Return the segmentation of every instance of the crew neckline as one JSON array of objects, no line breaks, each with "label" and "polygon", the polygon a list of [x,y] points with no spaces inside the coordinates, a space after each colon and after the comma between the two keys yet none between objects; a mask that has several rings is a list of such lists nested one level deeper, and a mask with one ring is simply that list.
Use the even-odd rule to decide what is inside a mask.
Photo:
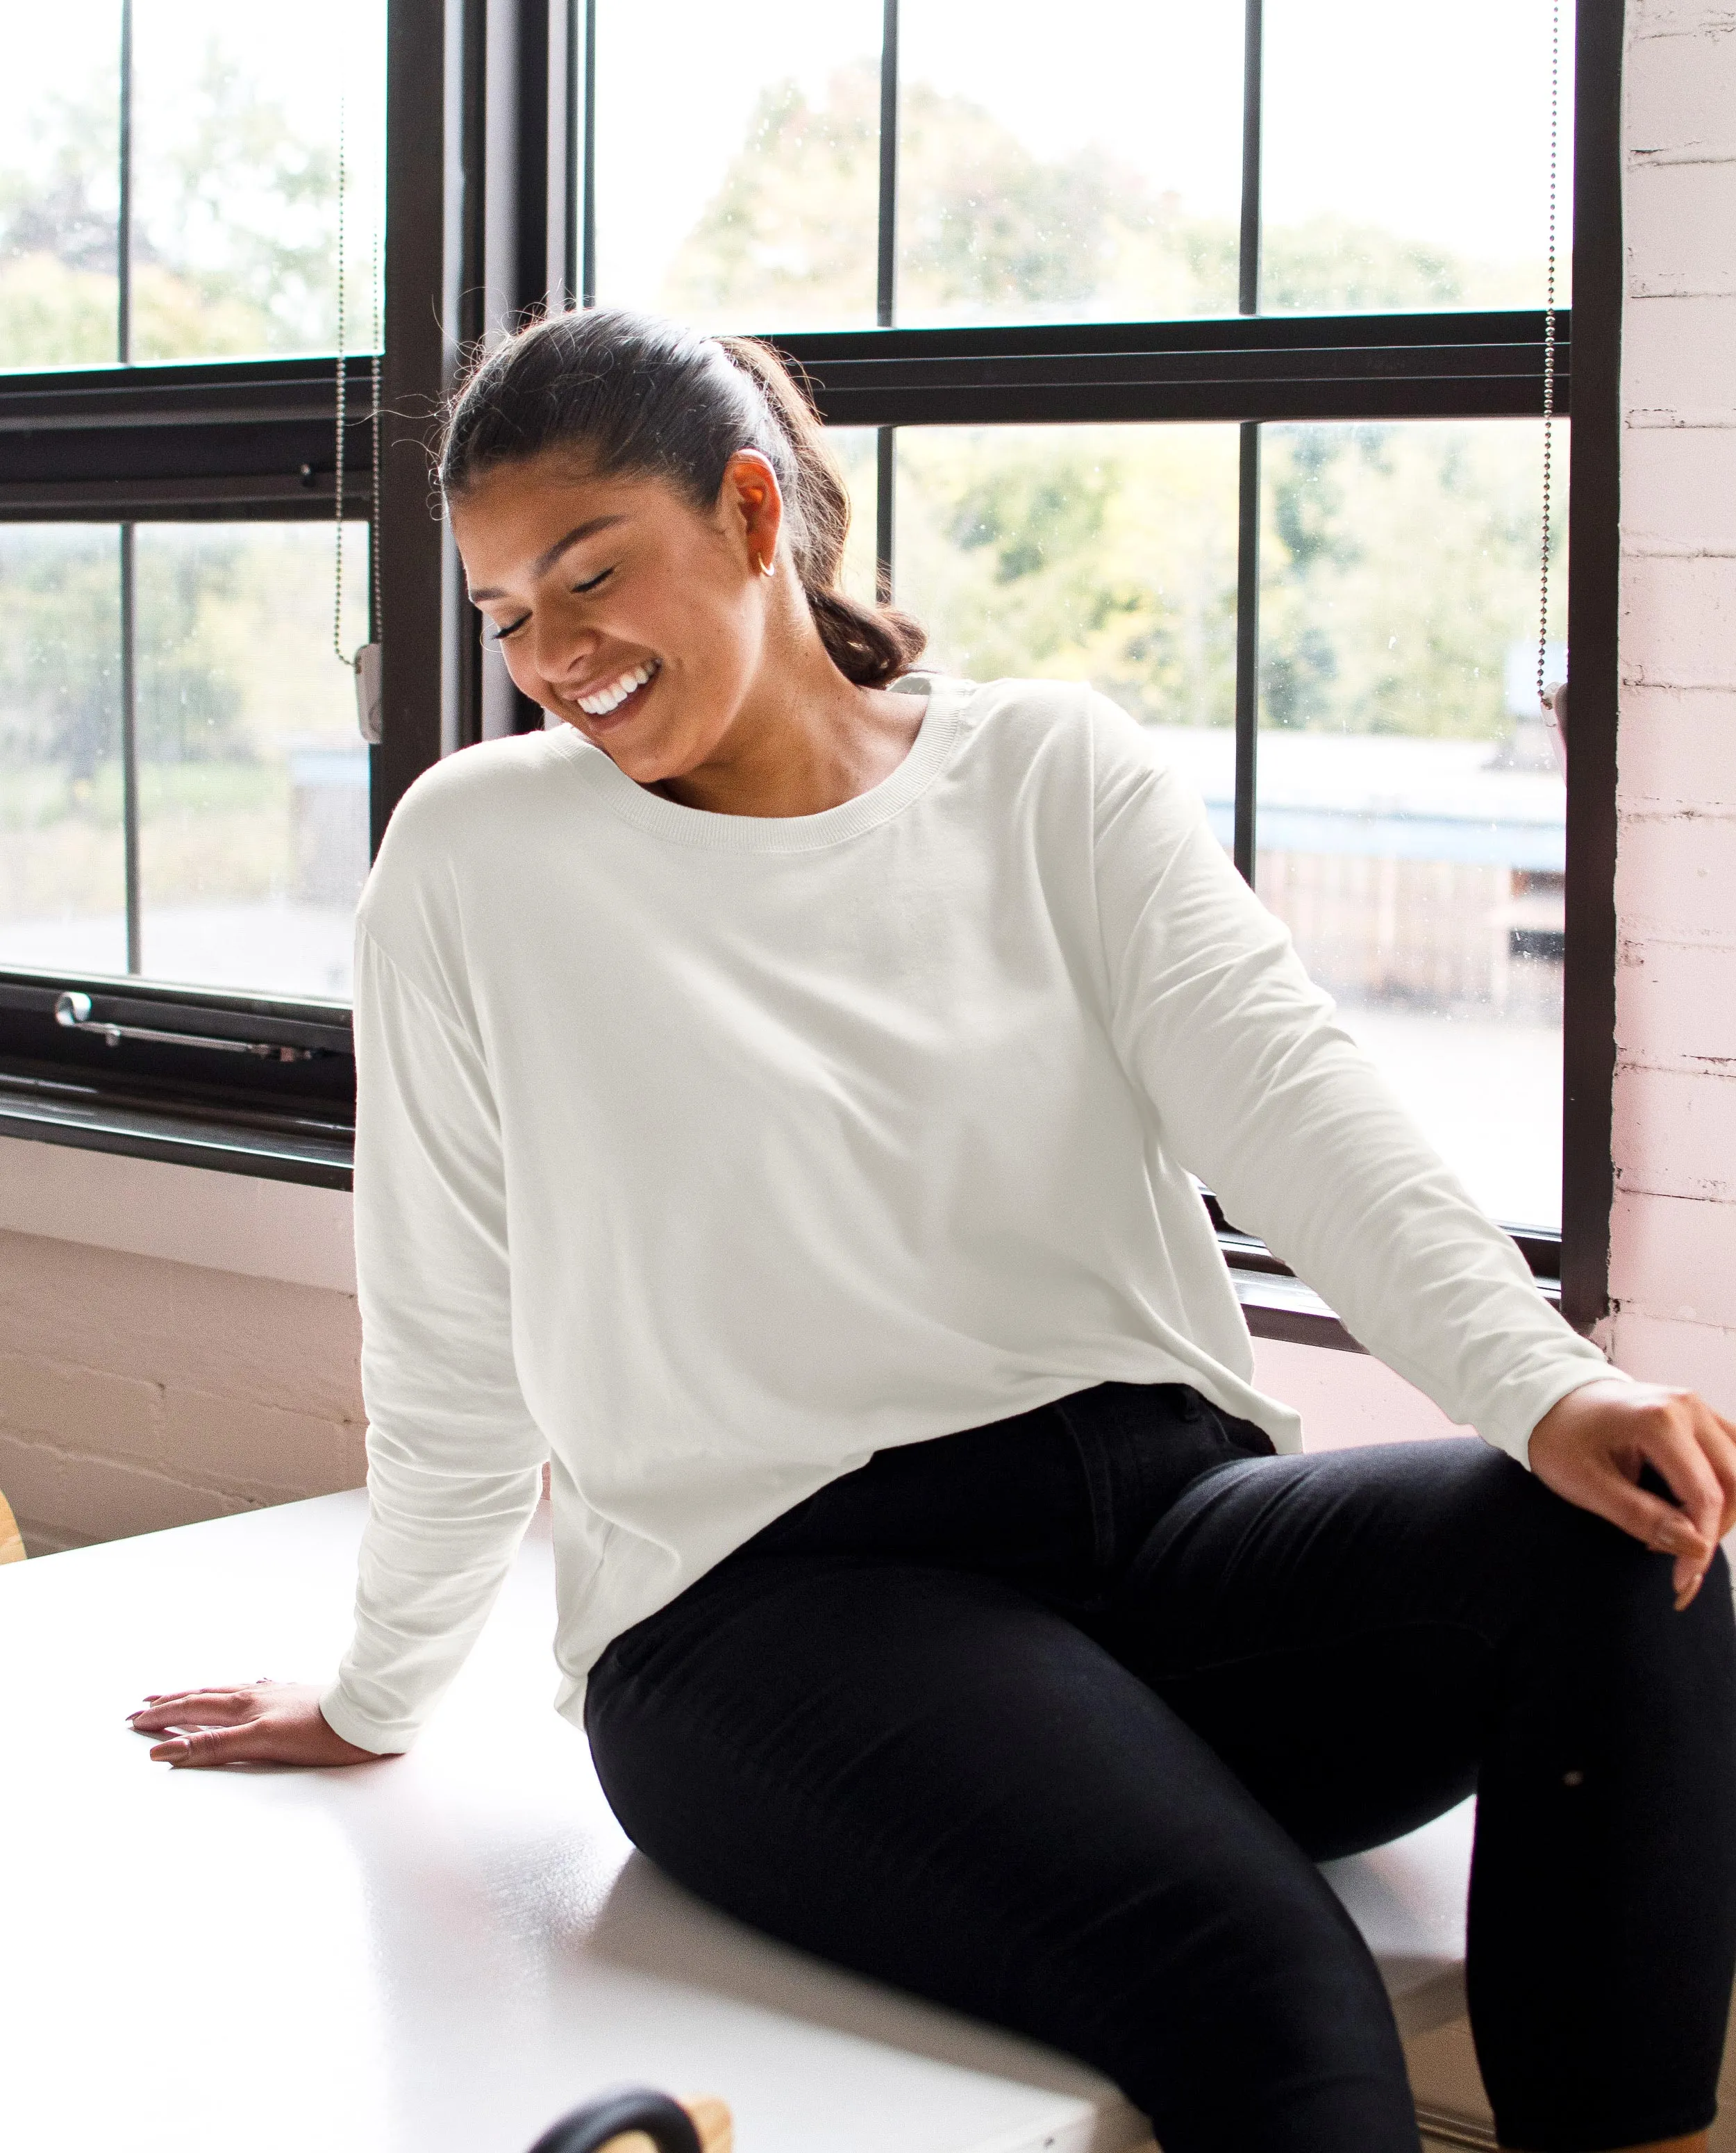
[{"label": "crew neckline", "polygon": [[685,807],[644,788],[619,768],[608,754],[568,724],[546,735],[569,756],[598,802],[621,819],[653,835],[706,850],[785,853],[818,848],[851,838],[895,817],[926,790],[948,760],[962,705],[975,684],[959,679],[936,678],[931,681],[917,735],[906,755],[893,770],[869,789],[837,807],[807,816],[776,817],[737,815]]}]

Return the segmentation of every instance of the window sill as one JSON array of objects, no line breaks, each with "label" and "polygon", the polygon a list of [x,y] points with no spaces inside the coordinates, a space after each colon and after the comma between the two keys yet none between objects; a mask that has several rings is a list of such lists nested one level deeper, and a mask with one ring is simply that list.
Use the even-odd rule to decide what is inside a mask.
[{"label": "window sill", "polygon": [[353,1185],[353,1132],[344,1123],[311,1117],[179,1108],[73,1082],[0,1073],[0,1135],[348,1192]]}]

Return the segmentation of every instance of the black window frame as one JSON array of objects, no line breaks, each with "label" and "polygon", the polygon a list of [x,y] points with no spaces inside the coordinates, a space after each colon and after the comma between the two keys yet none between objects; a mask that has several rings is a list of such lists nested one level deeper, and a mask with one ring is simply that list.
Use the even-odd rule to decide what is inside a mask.
[{"label": "black window frame", "polygon": [[[487,730],[540,726],[542,714],[486,672],[458,591],[449,537],[430,509],[427,440],[459,354],[495,323],[547,302],[595,303],[596,0],[389,0],[384,410],[379,530],[384,667],[383,741],[370,752],[373,841],[420,771]],[[1285,421],[1542,416],[1545,320],[1540,309],[1273,316],[1259,311],[1262,0],[1246,0],[1240,313],[1223,318],[920,328],[895,325],[899,0],[884,0],[877,328],[767,336],[804,368],[827,422],[878,430],[877,546],[883,593],[892,589],[895,430],[918,425],[1218,420],[1240,425],[1235,858],[1250,873],[1256,835],[1260,427]],[[1614,903],[1621,216],[1619,146],[1623,0],[1576,0],[1572,308],[1558,314],[1555,410],[1571,417],[1569,641],[1573,653],[1572,756],[1567,798],[1562,1230],[1517,1236],[1540,1285],[1582,1331],[1607,1312],[1616,942]],[[344,1005],[0,968],[0,1132],[338,1186],[348,1185],[354,1071]],[[0,375],[0,521],[330,520],[334,510],[335,362],[301,358]],[[1355,1344],[1267,1251],[1218,1219],[1256,1331],[1314,1343]],[[369,359],[349,360],[345,513],[373,513]],[[90,995],[92,1021],[124,1028],[117,1041],[55,1021],[55,1002],[69,990]],[[125,1037],[126,1029],[222,1036],[254,1045],[252,1056]]]}]

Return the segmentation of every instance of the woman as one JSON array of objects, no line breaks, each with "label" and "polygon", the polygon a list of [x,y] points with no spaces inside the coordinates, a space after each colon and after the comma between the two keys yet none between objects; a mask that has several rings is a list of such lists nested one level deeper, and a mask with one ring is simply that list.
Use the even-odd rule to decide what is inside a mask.
[{"label": "woman", "polygon": [[[1400,2049],[1375,1968],[1313,1862],[1394,1836],[1479,1790],[1469,1983],[1478,2046],[1505,2145],[1566,2150],[1707,2142],[1736,1937],[1733,1621],[1718,1540],[1736,1519],[1736,1432],[1689,1394],[1621,1379],[1562,1322],[1382,1087],[1136,725],[1082,687],[914,677],[920,631],[837,590],[847,505],[811,414],[771,353],[629,314],[591,312],[532,326],[481,364],[451,414],[440,476],[470,584],[517,685],[563,725],[457,756],[424,776],[399,808],[360,909],[357,1230],[371,1465],[354,1641],[335,1682],[156,1698],[136,1719],[171,1764],[351,1762],[407,1747],[481,1626],[551,1464],[564,1711],[587,1727],[604,1789],[634,1841],[696,1892],[797,1944],[1074,2051],[1117,2078],[1172,2153],[1393,2153],[1418,2145]],[[1252,1388],[1250,1344],[1192,1173],[1322,1291],[1362,1340],[1485,1438],[1302,1457],[1295,1415]]]}]

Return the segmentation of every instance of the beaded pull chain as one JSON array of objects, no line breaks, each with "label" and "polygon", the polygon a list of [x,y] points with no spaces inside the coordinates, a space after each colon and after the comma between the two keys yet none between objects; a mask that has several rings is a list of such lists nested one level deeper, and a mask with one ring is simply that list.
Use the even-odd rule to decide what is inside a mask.
[{"label": "beaded pull chain", "polygon": [[1550,682],[1546,678],[1551,549],[1552,439],[1556,370],[1556,315],[1560,0],[1552,0],[1549,153],[1547,274],[1544,343],[1542,503],[1536,688],[1540,707],[1552,718],[1565,763],[1566,743],[1566,681]]},{"label": "beaded pull chain", "polygon": [[335,656],[354,670],[359,727],[362,738],[371,744],[380,741],[381,643],[379,639],[382,615],[379,510],[381,473],[382,289],[379,233],[377,222],[374,237],[371,376],[372,461],[369,523],[370,576],[370,637],[349,654],[344,644],[344,537],[348,406],[345,356],[347,159],[345,99],[339,92],[337,190],[337,289],[336,429],[334,467],[334,595],[333,640]]}]

